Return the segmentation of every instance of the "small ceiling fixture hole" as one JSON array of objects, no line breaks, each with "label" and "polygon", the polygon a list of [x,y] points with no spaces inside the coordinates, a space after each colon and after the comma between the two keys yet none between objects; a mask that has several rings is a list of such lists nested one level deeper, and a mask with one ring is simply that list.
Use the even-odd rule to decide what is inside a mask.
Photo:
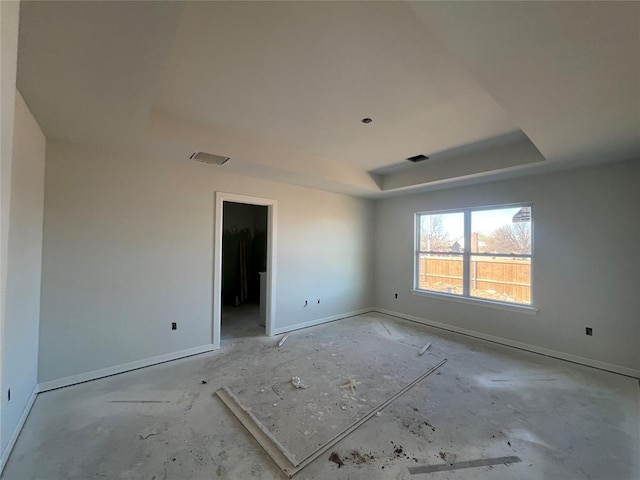
[{"label": "small ceiling fixture hole", "polygon": [[368,124],[372,122],[373,120],[370,118],[364,118],[360,121],[363,123]]}]

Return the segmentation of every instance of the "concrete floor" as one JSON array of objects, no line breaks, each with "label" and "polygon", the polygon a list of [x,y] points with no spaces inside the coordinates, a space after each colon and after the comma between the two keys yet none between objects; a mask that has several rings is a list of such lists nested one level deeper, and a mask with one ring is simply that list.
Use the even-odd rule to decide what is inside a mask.
[{"label": "concrete floor", "polygon": [[[640,478],[640,422],[639,385],[637,380],[493,344],[379,314],[367,314],[292,333],[282,349],[275,347],[278,339],[254,335],[255,327],[248,319],[245,333],[239,323],[234,337],[225,336],[219,351],[40,394],[1,478],[14,480],[33,479],[282,479],[286,478],[214,394],[217,389],[253,372],[264,371],[286,360],[322,355],[322,344],[356,338],[365,330],[392,337],[397,348],[419,348],[426,339],[432,343],[429,353],[448,359],[445,365],[333,448],[346,462],[340,469],[326,453],[293,478],[302,479],[546,479],[636,480]],[[517,455],[519,463],[410,475],[406,467],[433,465]]]},{"label": "concrete floor", "polygon": [[239,306],[224,305],[221,314],[221,341],[228,340],[239,339],[245,337],[264,336],[266,331],[265,325],[259,317],[259,304],[243,304]]}]

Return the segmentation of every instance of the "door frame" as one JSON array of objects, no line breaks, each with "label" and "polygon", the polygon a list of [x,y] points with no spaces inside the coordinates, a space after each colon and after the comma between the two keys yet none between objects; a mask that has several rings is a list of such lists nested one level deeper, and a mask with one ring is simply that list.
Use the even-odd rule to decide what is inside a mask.
[{"label": "door frame", "polygon": [[277,200],[223,192],[217,191],[215,195],[214,238],[214,268],[213,277],[212,324],[212,343],[215,349],[220,348],[222,300],[222,248],[223,226],[223,202],[233,202],[267,207],[268,211],[267,220],[267,230],[266,295],[265,304],[266,316],[265,323],[267,336],[273,336],[273,323],[275,316],[276,240],[277,212]]}]

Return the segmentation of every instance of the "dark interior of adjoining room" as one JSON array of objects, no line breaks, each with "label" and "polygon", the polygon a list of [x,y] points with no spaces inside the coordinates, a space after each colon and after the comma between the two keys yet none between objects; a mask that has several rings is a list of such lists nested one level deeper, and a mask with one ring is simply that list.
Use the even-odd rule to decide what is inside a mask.
[{"label": "dark interior of adjoining room", "polygon": [[264,308],[265,300],[265,278],[267,255],[267,220],[268,208],[264,206],[231,202],[224,202],[223,207],[222,272],[222,338],[229,338],[259,334],[264,334],[265,330]]}]

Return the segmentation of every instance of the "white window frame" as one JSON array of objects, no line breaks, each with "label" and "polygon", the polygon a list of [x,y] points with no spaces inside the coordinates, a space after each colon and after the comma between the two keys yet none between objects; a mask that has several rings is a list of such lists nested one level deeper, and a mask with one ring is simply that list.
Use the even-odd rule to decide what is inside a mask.
[{"label": "white window frame", "polygon": [[[414,285],[413,292],[419,295],[450,300],[465,303],[484,305],[502,309],[532,313],[538,312],[534,302],[534,216],[533,202],[521,203],[462,208],[447,210],[425,211],[415,213],[414,220]],[[528,206],[531,210],[531,254],[506,254],[471,252],[470,248],[464,248],[462,253],[452,252],[432,252],[420,250],[420,217],[424,215],[437,215],[457,213],[463,213],[464,219],[464,246],[471,246],[471,212],[512,208],[522,208]],[[479,256],[513,258],[530,258],[531,298],[531,305],[474,297],[470,295],[471,281],[471,258]],[[420,255],[431,253],[462,256],[463,260],[463,291],[462,295],[419,288],[420,266]]]}]

